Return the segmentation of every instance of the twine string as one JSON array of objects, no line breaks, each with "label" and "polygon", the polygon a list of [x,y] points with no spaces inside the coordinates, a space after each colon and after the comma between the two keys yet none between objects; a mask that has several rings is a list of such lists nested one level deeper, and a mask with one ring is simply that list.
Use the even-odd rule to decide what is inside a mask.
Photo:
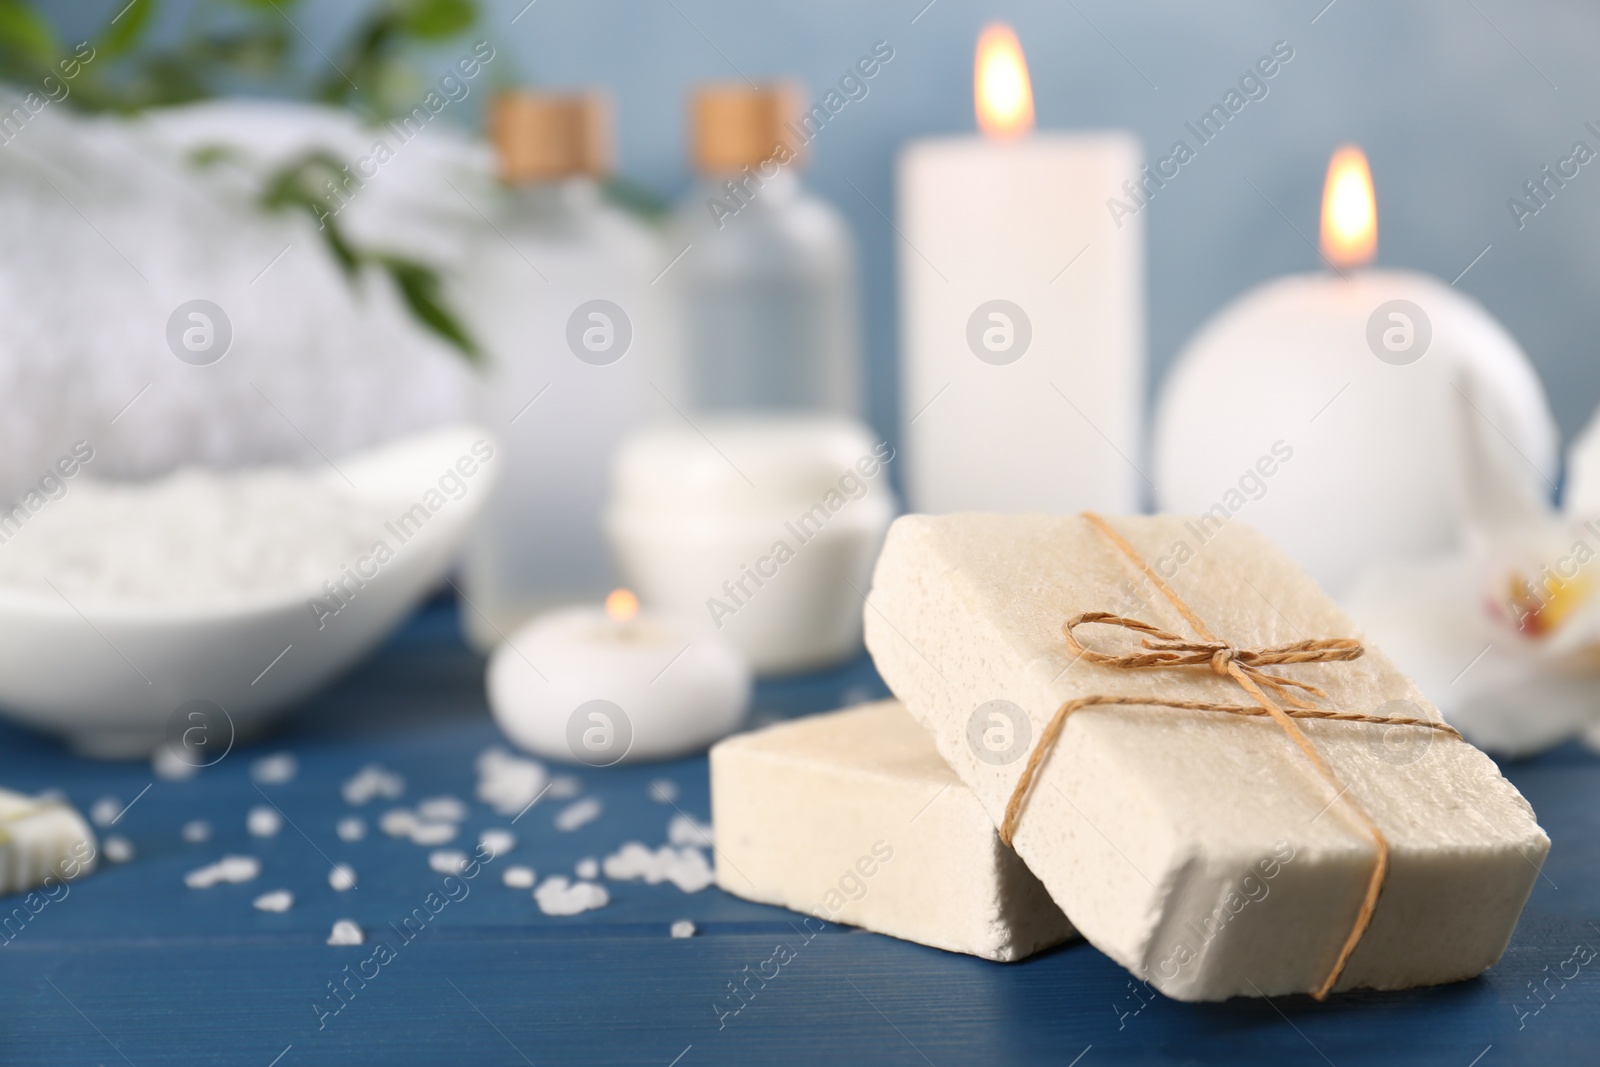
[{"label": "twine string", "polygon": [[[1365,653],[1359,641],[1345,638],[1317,638],[1261,648],[1239,648],[1221,640],[1119,533],[1097,514],[1086,512],[1083,517],[1131,562],[1137,566],[1200,638],[1191,641],[1139,620],[1106,612],[1083,612],[1064,623],[1063,631],[1068,647],[1089,663],[1124,670],[1171,669],[1206,665],[1217,675],[1232,679],[1253,698],[1253,705],[1101,695],[1073,699],[1058,708],[1036,743],[1008,802],[999,836],[1010,847],[1031,788],[1072,714],[1087,707],[1138,706],[1272,718],[1335,792],[1334,802],[1342,800],[1376,845],[1376,858],[1359,911],[1328,975],[1312,995],[1320,1002],[1331,992],[1371,922],[1388,873],[1391,847],[1386,837],[1360,803],[1348,791],[1295,719],[1312,719],[1428,728],[1460,738],[1460,734],[1447,724],[1424,718],[1377,716],[1318,708],[1309,698],[1327,699],[1322,688],[1262,668],[1286,664],[1347,662]],[[1115,626],[1144,635],[1138,652],[1116,655],[1088,648],[1079,641],[1074,630],[1088,624]]]}]

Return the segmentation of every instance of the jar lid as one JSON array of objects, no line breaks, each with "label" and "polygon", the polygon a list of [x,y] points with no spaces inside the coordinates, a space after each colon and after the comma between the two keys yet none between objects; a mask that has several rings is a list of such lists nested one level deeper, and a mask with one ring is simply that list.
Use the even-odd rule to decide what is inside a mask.
[{"label": "jar lid", "polygon": [[500,178],[509,183],[552,181],[580,175],[597,176],[604,173],[609,165],[608,106],[600,93],[555,94],[522,89],[502,92],[492,100],[489,115],[489,133],[496,150]]},{"label": "jar lid", "polygon": [[747,416],[696,416],[693,427],[681,421],[642,428],[621,445],[613,466],[613,505],[622,509],[643,508],[670,511],[717,509],[733,511],[810,506],[831,491],[851,497],[888,495],[888,473],[883,469],[895,453],[860,422],[842,417],[793,415]]},{"label": "jar lid", "polygon": [[703,84],[695,89],[691,102],[692,152],[695,167],[703,175],[714,176],[737,172],[746,166],[755,166],[777,154],[781,145],[797,156],[799,145],[788,143],[793,139],[784,125],[798,117],[800,94],[797,86],[788,82],[757,86],[741,83]]}]

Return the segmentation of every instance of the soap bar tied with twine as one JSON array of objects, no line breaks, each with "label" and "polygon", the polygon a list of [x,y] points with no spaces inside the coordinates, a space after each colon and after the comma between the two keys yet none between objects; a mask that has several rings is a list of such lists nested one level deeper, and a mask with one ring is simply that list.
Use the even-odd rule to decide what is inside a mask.
[{"label": "soap bar tied with twine", "polygon": [[[1461,739],[1461,735],[1446,723],[1423,718],[1378,716],[1321,709],[1307,699],[1328,697],[1319,687],[1267,671],[1263,667],[1300,663],[1331,663],[1355,660],[1365,651],[1357,640],[1342,638],[1318,638],[1262,648],[1238,648],[1218,638],[1182,599],[1101,516],[1086,512],[1082,516],[1139,569],[1199,636],[1192,641],[1138,620],[1105,612],[1083,612],[1068,620],[1062,628],[1069,648],[1088,663],[1124,670],[1165,669],[1207,665],[1217,675],[1233,679],[1255,700],[1252,705],[1120,696],[1088,696],[1066,702],[1057,710],[1034,747],[1006,807],[1000,838],[1010,846],[1036,775],[1048,759],[1070,715],[1086,707],[1137,706],[1269,717],[1285,732],[1366,830],[1376,845],[1376,860],[1361,907],[1329,974],[1312,996],[1320,1002],[1333,989],[1372,919],[1387,876],[1391,848],[1386,837],[1358,801],[1350,794],[1294,719],[1317,719],[1431,729]],[[1143,634],[1142,652],[1111,656],[1080,644],[1074,630],[1086,624],[1112,625]]]}]

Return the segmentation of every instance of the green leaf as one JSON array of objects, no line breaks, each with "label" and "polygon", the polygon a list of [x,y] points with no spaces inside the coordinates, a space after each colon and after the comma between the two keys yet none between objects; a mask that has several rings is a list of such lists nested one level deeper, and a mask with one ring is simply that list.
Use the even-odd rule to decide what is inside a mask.
[{"label": "green leaf", "polygon": [[447,38],[465,30],[473,24],[477,15],[475,4],[470,0],[411,0],[401,10],[401,24],[412,35],[425,39],[438,39]]},{"label": "green leaf", "polygon": [[136,44],[155,10],[155,0],[133,0],[125,6],[119,8],[104,32],[98,49],[107,56],[114,56],[126,52]]},{"label": "green leaf", "polygon": [[439,278],[433,269],[415,261],[392,255],[374,256],[376,262],[387,270],[413,314],[421,323],[460,351],[470,362],[477,363],[482,359],[481,350],[441,299]]},{"label": "green leaf", "polygon": [[482,360],[480,349],[442,297],[438,274],[424,263],[389,253],[371,253],[353,247],[336,221],[336,215],[323,191],[329,179],[339,184],[345,175],[340,161],[329,153],[318,151],[303,156],[269,175],[261,195],[262,206],[269,211],[295,210],[308,212],[317,222],[329,250],[352,281],[364,265],[373,264],[389,274],[412,316],[423,326],[460,351],[472,363]]},{"label": "green leaf", "polygon": [[54,33],[49,24],[28,4],[19,0],[0,0],[0,51],[25,59],[39,66],[47,68],[53,64],[59,52]]}]

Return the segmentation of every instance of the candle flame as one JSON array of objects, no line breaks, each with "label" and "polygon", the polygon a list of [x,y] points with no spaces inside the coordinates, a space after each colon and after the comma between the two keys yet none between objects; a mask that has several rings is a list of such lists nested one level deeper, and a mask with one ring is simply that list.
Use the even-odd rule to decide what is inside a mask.
[{"label": "candle flame", "polygon": [[639,602],[637,596],[631,590],[620,588],[612,591],[606,598],[604,607],[608,618],[618,622],[627,622],[637,615],[639,608]]},{"label": "candle flame", "polygon": [[1003,23],[990,23],[981,33],[977,44],[974,74],[974,98],[978,126],[986,136],[1007,141],[1025,134],[1034,126],[1034,110],[1030,77],[1019,40],[1010,26]]},{"label": "candle flame", "polygon": [[1321,226],[1321,244],[1323,255],[1336,268],[1360,266],[1375,258],[1377,242],[1377,225],[1374,189],[1367,158],[1359,147],[1347,145],[1338,149],[1331,158],[1325,182]]}]

